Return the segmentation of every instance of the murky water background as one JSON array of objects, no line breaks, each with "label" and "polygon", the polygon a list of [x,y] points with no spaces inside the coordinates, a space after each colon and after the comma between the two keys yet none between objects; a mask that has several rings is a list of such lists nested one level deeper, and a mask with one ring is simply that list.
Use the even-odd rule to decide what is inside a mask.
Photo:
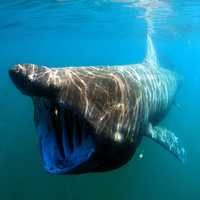
[{"label": "murky water background", "polygon": [[[165,1],[151,0],[147,1],[109,0],[79,0],[75,1],[69,0],[62,1],[48,0],[43,1],[11,0],[0,0],[0,115],[0,199],[8,200],[29,199],[71,199],[75,200],[84,199],[133,199],[140,200],[181,199],[200,199],[200,145],[200,53],[200,2],[195,0],[171,1]],[[184,77],[183,86],[177,98],[178,109],[174,106],[162,124],[175,132],[182,140],[188,153],[187,161],[184,165],[180,163],[158,145],[147,139],[144,139],[133,159],[125,166],[118,170],[106,173],[75,176],[54,176],[46,174],[43,169],[40,161],[37,136],[33,123],[33,108],[31,100],[27,97],[23,96],[15,88],[9,79],[7,71],[14,63],[32,63],[52,66],[121,64],[138,63],[142,62],[145,54],[147,28],[145,10],[150,7],[154,15],[149,17],[153,22],[153,39],[161,66],[168,68],[175,71]],[[138,158],[142,151],[144,159]],[[138,2],[142,3],[138,7]]]}]

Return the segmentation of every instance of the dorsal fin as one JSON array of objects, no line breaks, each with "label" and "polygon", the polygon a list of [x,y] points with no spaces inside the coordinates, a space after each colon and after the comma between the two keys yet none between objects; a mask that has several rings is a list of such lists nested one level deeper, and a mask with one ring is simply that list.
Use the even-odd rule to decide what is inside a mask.
[{"label": "dorsal fin", "polygon": [[148,33],[147,36],[147,50],[145,59],[144,63],[149,66],[157,68],[158,66],[159,68],[159,65],[156,53],[152,40],[151,36]]}]

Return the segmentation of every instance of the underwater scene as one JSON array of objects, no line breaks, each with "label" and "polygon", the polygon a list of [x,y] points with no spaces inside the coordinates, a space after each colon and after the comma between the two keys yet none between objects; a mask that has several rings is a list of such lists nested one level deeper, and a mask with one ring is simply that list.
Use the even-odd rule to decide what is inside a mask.
[{"label": "underwater scene", "polygon": [[180,200],[200,200],[200,161],[199,157],[200,151],[200,36],[200,1],[194,0],[72,0],[0,0],[0,109],[0,131],[1,135],[0,146],[0,199],[5,200],[41,199],[92,200],[108,199],[121,200]]}]

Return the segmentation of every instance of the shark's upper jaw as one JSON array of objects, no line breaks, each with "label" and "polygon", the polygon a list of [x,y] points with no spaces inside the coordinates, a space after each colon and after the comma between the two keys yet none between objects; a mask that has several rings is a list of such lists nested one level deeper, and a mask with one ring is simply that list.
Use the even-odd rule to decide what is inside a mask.
[{"label": "shark's upper jaw", "polygon": [[80,116],[69,109],[62,106],[54,102],[41,98],[34,98],[35,110],[35,122],[37,131],[39,135],[41,152],[44,167],[49,173],[56,174],[62,174],[79,173],[86,172],[90,170],[95,167],[94,165],[90,166],[88,163],[92,156],[95,151],[95,147],[92,136],[94,131],[90,125]]}]

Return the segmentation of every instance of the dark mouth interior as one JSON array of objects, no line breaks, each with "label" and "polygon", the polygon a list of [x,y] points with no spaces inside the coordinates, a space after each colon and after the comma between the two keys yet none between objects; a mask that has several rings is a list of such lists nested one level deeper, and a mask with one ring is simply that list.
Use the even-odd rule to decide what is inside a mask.
[{"label": "dark mouth interior", "polygon": [[[45,134],[40,139],[42,155],[45,167],[49,173],[68,173],[77,169],[88,160],[94,151],[94,146],[92,137],[93,129],[85,119],[81,116],[68,108],[64,108],[58,104],[53,102],[43,103],[43,111],[40,110],[38,115],[37,115],[39,119],[35,126],[40,125],[37,127],[43,126],[42,131],[39,128],[40,135]],[[44,117],[45,119],[46,127],[40,123],[44,123]],[[44,127],[47,131],[44,131]]]},{"label": "dark mouth interior", "polygon": [[56,141],[59,151],[63,158],[65,158],[74,152],[77,148],[81,146],[84,141],[85,138],[86,140],[89,134],[91,130],[92,131],[87,122],[77,114],[75,114],[69,109],[61,109],[61,107],[56,104],[52,103],[50,109],[50,118],[53,128],[55,131],[55,137]]}]

